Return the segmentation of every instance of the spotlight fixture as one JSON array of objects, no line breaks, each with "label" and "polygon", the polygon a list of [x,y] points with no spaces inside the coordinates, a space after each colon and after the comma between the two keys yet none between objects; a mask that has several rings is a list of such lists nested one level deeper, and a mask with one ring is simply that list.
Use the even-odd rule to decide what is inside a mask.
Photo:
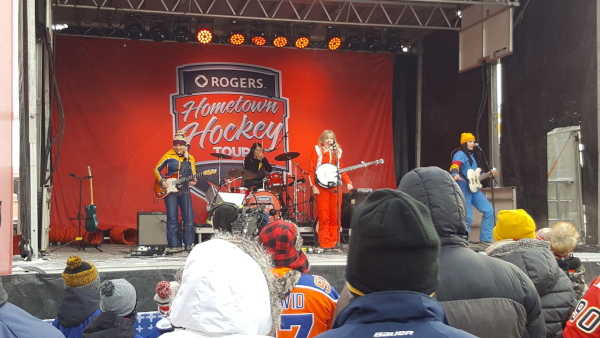
[{"label": "spotlight fixture", "polygon": [[402,44],[397,34],[389,34],[385,44],[385,50],[394,53],[400,52],[402,49]]},{"label": "spotlight fixture", "polygon": [[352,36],[348,36],[345,40],[345,47],[351,50],[352,51],[357,51],[359,50],[361,46],[361,42],[360,38],[356,35],[350,35]]},{"label": "spotlight fixture", "polygon": [[295,42],[294,44],[296,48],[302,49],[308,46],[310,42],[308,35],[302,34],[297,37]]},{"label": "spotlight fixture", "polygon": [[125,30],[127,34],[127,37],[133,40],[138,40],[142,37],[145,32],[144,26],[143,26],[141,22],[136,20],[131,22],[127,24]]},{"label": "spotlight fixture", "polygon": [[280,30],[278,31],[276,31],[274,37],[273,41],[273,45],[278,48],[281,48],[286,46],[288,42],[288,40],[284,31]]},{"label": "spotlight fixture", "polygon": [[409,47],[405,46],[403,46],[402,49],[402,51],[406,53],[407,52],[409,51]]},{"label": "spotlight fixture", "polygon": [[342,43],[342,41],[340,37],[338,36],[334,36],[328,39],[328,48],[333,51],[339,49]]},{"label": "spotlight fixture", "polygon": [[377,52],[382,50],[383,46],[381,42],[380,36],[379,32],[375,31],[368,31],[366,34],[365,38],[366,42],[366,48],[371,51],[373,52]]},{"label": "spotlight fixture", "polygon": [[251,40],[254,45],[258,46],[262,46],[266,44],[266,40],[264,30],[260,29],[262,30],[257,30],[252,33],[252,38]]},{"label": "spotlight fixture", "polygon": [[211,42],[213,38],[213,35],[211,30],[207,28],[199,28],[196,34],[197,39],[199,43],[203,44],[207,44]]},{"label": "spotlight fixture", "polygon": [[166,26],[164,22],[153,22],[151,26],[150,31],[150,35],[154,41],[159,42],[163,41],[166,37],[168,33],[167,30]]},{"label": "spotlight fixture", "polygon": [[178,25],[173,31],[173,35],[176,41],[182,43],[188,42],[190,38],[191,33],[189,28],[185,26],[181,25]]},{"label": "spotlight fixture", "polygon": [[244,43],[245,41],[245,39],[244,32],[240,30],[236,30],[231,32],[229,40],[232,45],[240,45]]}]

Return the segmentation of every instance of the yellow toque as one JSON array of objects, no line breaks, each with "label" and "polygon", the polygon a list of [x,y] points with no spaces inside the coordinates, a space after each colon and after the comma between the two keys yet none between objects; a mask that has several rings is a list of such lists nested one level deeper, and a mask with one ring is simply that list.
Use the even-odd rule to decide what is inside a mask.
[{"label": "yellow toque", "polygon": [[495,241],[498,241],[506,239],[512,239],[517,240],[525,238],[535,238],[536,225],[530,215],[522,209],[516,210],[503,210],[498,213],[498,218],[497,223],[493,230],[493,236]]},{"label": "yellow toque", "polygon": [[82,261],[79,256],[71,256],[67,261],[67,266],[61,275],[65,281],[65,284],[70,287],[78,287],[86,285],[91,283],[98,277],[98,273],[96,267],[91,263],[86,261]]},{"label": "yellow toque", "polygon": [[475,138],[473,134],[469,133],[462,133],[460,143],[461,145],[471,140],[475,141]]}]

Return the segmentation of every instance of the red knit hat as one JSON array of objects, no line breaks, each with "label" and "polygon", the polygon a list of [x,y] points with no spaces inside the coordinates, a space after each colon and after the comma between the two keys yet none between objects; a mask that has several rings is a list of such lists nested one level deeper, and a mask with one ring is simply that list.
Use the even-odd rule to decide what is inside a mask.
[{"label": "red knit hat", "polygon": [[308,272],[309,266],[306,254],[298,247],[301,242],[298,238],[295,225],[291,223],[279,220],[269,224],[263,228],[259,236],[260,242],[266,247],[268,252],[273,255],[276,267],[285,267],[295,269],[303,273]]}]

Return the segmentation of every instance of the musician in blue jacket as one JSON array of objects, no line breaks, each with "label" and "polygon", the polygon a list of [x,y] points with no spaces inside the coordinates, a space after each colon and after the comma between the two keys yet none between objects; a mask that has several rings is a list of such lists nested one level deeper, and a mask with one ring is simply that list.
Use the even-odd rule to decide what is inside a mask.
[{"label": "musician in blue jacket", "polygon": [[473,154],[475,143],[475,138],[473,134],[469,133],[461,133],[460,150],[454,154],[452,163],[450,168],[450,172],[452,176],[457,182],[465,198],[467,214],[466,225],[470,235],[470,226],[473,220],[472,215],[472,205],[483,214],[480,232],[480,243],[487,247],[491,242],[493,226],[493,208],[483,193],[479,189],[474,194],[469,188],[467,177],[467,172],[469,169],[476,170],[478,166]]},{"label": "musician in blue jacket", "polygon": [[[194,241],[194,216],[192,206],[191,196],[187,186],[188,182],[184,182],[182,188],[179,192],[168,194],[164,199],[167,216],[167,241],[169,247],[176,248],[181,246],[182,237],[179,231],[178,218],[178,206],[181,211],[183,234],[183,243],[188,251],[193,247]],[[189,154],[187,147],[187,142],[185,134],[181,129],[175,135],[173,141],[173,148],[163,155],[155,167],[154,172],[156,179],[160,182],[163,188],[167,188],[166,178],[178,173],[180,178],[196,174],[195,162],[194,157]],[[189,181],[190,186],[195,186],[198,180]],[[167,172],[164,176],[161,171],[166,167]]]}]

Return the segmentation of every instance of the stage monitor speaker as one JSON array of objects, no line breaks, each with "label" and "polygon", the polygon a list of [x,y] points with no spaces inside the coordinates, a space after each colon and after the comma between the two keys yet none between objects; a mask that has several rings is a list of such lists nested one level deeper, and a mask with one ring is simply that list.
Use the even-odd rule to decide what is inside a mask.
[{"label": "stage monitor speaker", "polygon": [[137,224],[138,238],[138,246],[168,246],[167,237],[167,219],[166,212],[138,212]]},{"label": "stage monitor speaker", "polygon": [[341,222],[342,228],[351,228],[351,221],[355,208],[363,202],[370,193],[371,192],[352,192],[350,193],[343,193],[342,201],[341,214]]}]

